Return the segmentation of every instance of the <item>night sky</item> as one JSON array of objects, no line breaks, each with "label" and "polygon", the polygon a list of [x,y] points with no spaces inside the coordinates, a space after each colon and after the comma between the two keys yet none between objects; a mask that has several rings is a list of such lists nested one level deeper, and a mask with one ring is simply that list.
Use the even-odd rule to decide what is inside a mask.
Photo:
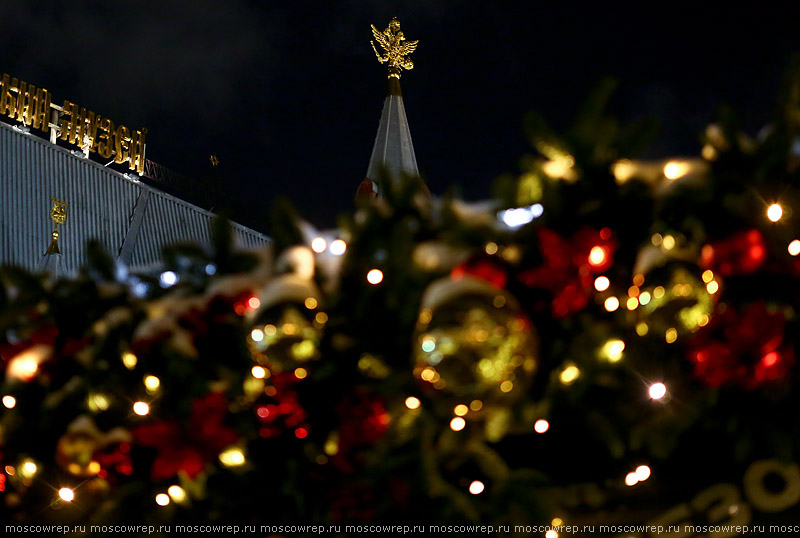
[{"label": "night sky", "polygon": [[[740,110],[752,135],[770,119],[782,75],[792,53],[800,50],[800,4],[773,9],[700,7],[683,11],[646,2],[633,10],[598,1],[586,6],[547,2],[388,1],[292,2],[190,0],[122,2],[29,0],[1,6],[0,70],[50,90],[58,104],[66,98],[128,127],[148,127],[148,158],[202,182],[215,177],[230,195],[244,202],[251,212],[238,220],[264,223],[273,199],[287,195],[305,217],[320,228],[333,226],[336,214],[352,210],[354,192],[366,171],[382,107],[386,69],[374,59],[369,24],[383,29],[396,14],[408,39],[420,39],[413,70],[402,75],[403,93],[420,171],[435,195],[456,184],[466,199],[488,198],[492,179],[503,172],[518,172],[518,159],[529,150],[523,131],[524,112],[536,110],[558,129],[566,126],[589,89],[607,74],[621,83],[612,109],[624,119],[650,114],[662,118],[661,136],[645,157],[697,154],[698,136],[721,102]],[[218,155],[220,166],[212,171],[209,156]]]}]

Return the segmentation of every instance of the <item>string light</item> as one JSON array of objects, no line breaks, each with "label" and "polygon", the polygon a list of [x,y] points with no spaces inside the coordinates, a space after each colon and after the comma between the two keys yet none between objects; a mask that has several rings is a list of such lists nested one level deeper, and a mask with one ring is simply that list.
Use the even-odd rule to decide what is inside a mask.
[{"label": "string light", "polygon": [[682,163],[674,161],[669,161],[664,167],[663,172],[665,177],[670,180],[675,180],[680,178],[687,174],[690,170],[690,166],[686,163]]},{"label": "string light", "polygon": [[537,433],[542,434],[549,430],[549,422],[544,419],[538,419],[534,424],[534,429]]},{"label": "string light", "polygon": [[783,209],[779,203],[774,203],[768,207],[767,212],[767,216],[770,221],[774,222],[778,222],[782,218],[783,214]]},{"label": "string light", "polygon": [[306,369],[301,367],[299,367],[295,369],[294,374],[297,379],[303,379],[307,377],[308,373]]},{"label": "string light", "polygon": [[635,310],[639,305],[639,299],[636,297],[629,297],[626,302],[626,308],[631,311]]},{"label": "string light", "polygon": [[38,467],[34,461],[29,459],[25,459],[21,464],[19,468],[20,475],[25,478],[29,478],[35,475],[38,469]]},{"label": "string light", "polygon": [[254,296],[253,296],[248,299],[247,304],[248,308],[252,310],[256,310],[260,307],[261,303],[260,299]]},{"label": "string light", "polygon": [[164,507],[170,504],[170,496],[164,493],[160,493],[156,495],[155,500],[158,505]]},{"label": "string light", "polygon": [[630,472],[626,475],[625,480],[625,484],[630,487],[636,485],[639,481],[635,472]]},{"label": "string light", "polygon": [[49,347],[42,345],[35,345],[12,358],[9,362],[6,369],[6,377],[12,379],[17,379],[23,381],[29,381],[34,378],[38,370],[38,366],[50,352]]},{"label": "string light", "polygon": [[375,285],[379,284],[383,279],[383,272],[377,268],[369,271],[367,275],[367,280],[370,284]]},{"label": "string light", "polygon": [[321,253],[325,251],[327,247],[327,241],[322,237],[317,237],[312,240],[311,245],[312,250],[316,253]]},{"label": "string light", "polygon": [[3,405],[8,409],[13,409],[16,405],[16,398],[10,395],[7,395],[3,396],[2,401]]},{"label": "string light", "polygon": [[137,356],[129,351],[122,354],[122,360],[123,364],[127,369],[132,370],[135,368],[138,362]]},{"label": "string light", "polygon": [[708,293],[713,295],[714,294],[718,291],[719,287],[718,283],[715,281],[710,281],[706,286]]},{"label": "string light", "polygon": [[237,447],[232,447],[225,450],[219,454],[218,458],[220,462],[223,465],[227,467],[236,467],[244,465],[245,461],[245,457],[243,451]]},{"label": "string light", "polygon": [[618,339],[609,339],[604,345],[600,353],[610,362],[618,362],[622,357],[625,346],[625,341]]},{"label": "string light", "polygon": [[466,421],[461,417],[454,417],[450,422],[450,428],[454,431],[460,431],[464,429],[466,425]]},{"label": "string light", "polygon": [[415,410],[419,408],[421,405],[421,401],[417,398],[413,396],[410,396],[406,398],[405,403],[406,407],[411,410]]},{"label": "string light", "polygon": [[545,538],[558,538],[558,533],[556,530],[552,529],[548,530],[547,530],[545,534]]},{"label": "string light", "polygon": [[577,380],[581,373],[579,368],[572,363],[563,369],[559,377],[561,382],[566,385],[570,385],[576,380]]},{"label": "string light", "polygon": [[606,258],[606,252],[604,248],[600,246],[594,246],[590,251],[588,260],[591,265],[596,266],[600,266],[605,262]]},{"label": "string light", "polygon": [[150,409],[148,404],[142,401],[138,401],[133,404],[133,409],[134,413],[140,416],[145,416],[149,413]]},{"label": "string light", "polygon": [[651,294],[646,291],[641,293],[638,299],[640,304],[644,306],[645,305],[649,304],[649,303],[651,299]]},{"label": "string light", "polygon": [[315,309],[318,305],[318,301],[314,298],[313,297],[309,297],[305,299],[304,304],[307,309],[311,310]]},{"label": "string light", "polygon": [[472,482],[471,483],[469,487],[469,492],[474,495],[477,495],[481,493],[485,490],[485,485],[480,481],[476,480]]},{"label": "string light", "polygon": [[619,308],[620,304],[618,298],[613,296],[607,298],[604,303],[604,308],[609,312],[614,312]]},{"label": "string light", "polygon": [[175,285],[178,281],[178,275],[173,271],[165,271],[160,274],[159,279],[160,284],[162,288],[167,288]]},{"label": "string light", "polygon": [[598,276],[594,282],[594,286],[597,291],[600,292],[606,291],[610,285],[610,280],[605,276]]},{"label": "string light", "polygon": [[678,334],[676,329],[674,328],[668,328],[665,334],[665,338],[666,342],[670,344],[675,342],[677,339]]},{"label": "string light", "polygon": [[469,409],[467,405],[461,404],[459,404],[455,406],[454,410],[454,414],[457,416],[464,416],[468,413]]},{"label": "string light", "polygon": [[671,235],[667,235],[663,237],[663,239],[661,245],[665,250],[670,250],[674,248],[676,243],[676,242],[675,238]]},{"label": "string light", "polygon": [[148,392],[153,392],[157,391],[160,386],[160,379],[153,375],[148,375],[143,380],[145,387]]},{"label": "string light", "polygon": [[347,246],[346,242],[341,239],[335,239],[331,244],[329,248],[330,253],[336,256],[341,256],[346,252]]},{"label": "string light", "polygon": [[482,401],[475,399],[477,400],[473,400],[470,404],[470,409],[475,412],[479,411],[482,409],[483,405]]},{"label": "string light", "polygon": [[263,379],[266,377],[267,373],[266,369],[261,366],[257,365],[251,368],[251,374],[254,378],[259,379]]},{"label": "string light", "polygon": [[252,330],[250,335],[252,340],[255,342],[259,342],[263,341],[265,336],[264,332],[260,329],[257,328]]},{"label": "string light", "polygon": [[168,488],[168,493],[171,498],[176,502],[181,503],[186,499],[187,495],[185,490],[181,486],[177,485],[173,485]]},{"label": "string light", "polygon": [[666,394],[667,390],[665,384],[660,382],[656,382],[658,383],[651,384],[648,391],[651,399],[655,400],[659,400],[663,398]]},{"label": "string light", "polygon": [[58,490],[58,494],[61,499],[66,502],[70,502],[74,500],[74,491],[70,488],[64,487]]},{"label": "string light", "polygon": [[789,243],[788,247],[788,251],[791,256],[797,256],[800,252],[800,240],[796,239]]},{"label": "string light", "polygon": [[651,474],[651,470],[649,466],[645,465],[641,465],[636,468],[635,474],[639,482],[644,481],[649,478]]}]

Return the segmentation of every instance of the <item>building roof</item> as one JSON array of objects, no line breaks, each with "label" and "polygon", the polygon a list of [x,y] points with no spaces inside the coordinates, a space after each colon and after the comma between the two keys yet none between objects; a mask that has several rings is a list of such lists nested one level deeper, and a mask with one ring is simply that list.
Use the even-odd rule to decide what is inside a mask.
[{"label": "building roof", "polygon": [[[50,198],[56,197],[69,203],[69,220],[59,231],[60,262],[62,274],[73,274],[83,265],[86,242],[92,238],[97,239],[109,253],[123,261],[135,270],[160,265],[162,247],[179,242],[210,243],[210,227],[214,214],[138,181],[135,177],[120,173],[76,155],[41,138],[20,132],[5,124],[0,124],[0,265],[15,265],[31,270],[38,270],[52,231],[52,223],[49,218]],[[269,237],[233,222],[235,244],[243,248],[253,248],[269,243]]]}]

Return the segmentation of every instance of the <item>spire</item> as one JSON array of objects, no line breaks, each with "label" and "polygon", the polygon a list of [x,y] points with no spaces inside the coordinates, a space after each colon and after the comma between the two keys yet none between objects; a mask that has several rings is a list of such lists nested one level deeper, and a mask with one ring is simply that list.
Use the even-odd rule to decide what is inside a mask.
[{"label": "spire", "polygon": [[65,224],[67,216],[67,203],[55,198],[50,198],[53,205],[49,213],[50,217],[54,224],[54,228],[51,237],[51,242],[46,251],[39,264],[38,272],[50,274],[53,278],[57,278],[61,270],[61,257],[62,257],[58,243],[59,235],[58,226]]},{"label": "spire", "polygon": [[402,70],[411,70],[414,65],[409,56],[416,48],[419,41],[407,41],[400,28],[400,22],[395,18],[382,33],[372,24],[373,36],[382,49],[384,54],[379,53],[373,40],[372,45],[379,62],[388,64],[388,86],[380,122],[366,176],[358,190],[357,197],[379,195],[376,182],[385,173],[390,181],[394,182],[405,176],[420,178],[408,123],[403,102],[400,81]]}]

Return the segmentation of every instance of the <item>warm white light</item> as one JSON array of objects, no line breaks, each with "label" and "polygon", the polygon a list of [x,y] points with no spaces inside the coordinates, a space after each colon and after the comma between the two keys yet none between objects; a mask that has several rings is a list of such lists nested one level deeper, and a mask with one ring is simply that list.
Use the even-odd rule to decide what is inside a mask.
[{"label": "warm white light", "polygon": [[681,163],[672,161],[665,164],[663,172],[665,177],[670,180],[675,180],[680,178],[687,174],[690,168],[690,166],[686,163]]},{"label": "warm white light", "polygon": [[317,253],[321,253],[325,251],[327,247],[327,241],[321,237],[317,237],[312,240],[311,247],[313,251]]},{"label": "warm white light", "polygon": [[469,492],[474,495],[477,495],[483,492],[485,488],[485,486],[483,482],[476,480],[470,484],[469,488]]},{"label": "warm white light", "polygon": [[589,256],[589,263],[595,266],[602,265],[606,258],[606,252],[604,248],[600,246],[594,246],[591,250]]},{"label": "warm white light", "polygon": [[155,500],[158,505],[163,507],[168,505],[170,502],[170,496],[164,493],[160,493],[156,495]]},{"label": "warm white light", "polygon": [[159,281],[162,288],[170,287],[174,285],[178,282],[178,277],[176,273],[172,271],[166,271],[160,274]]},{"label": "warm white light", "polygon": [[450,428],[454,431],[460,431],[465,428],[466,422],[462,417],[454,417],[450,422]]},{"label": "warm white light", "polygon": [[375,285],[380,283],[383,279],[383,272],[378,269],[373,269],[368,272],[367,277],[367,281],[371,284]]},{"label": "warm white light", "polygon": [[21,475],[28,477],[32,477],[37,472],[38,468],[35,462],[31,460],[27,460],[22,463],[19,469]]},{"label": "warm white light", "polygon": [[638,481],[644,481],[649,478],[651,474],[651,470],[649,466],[645,465],[641,465],[636,468],[635,472],[636,478],[637,476]]},{"label": "warm white light", "polygon": [[625,484],[628,486],[632,486],[636,485],[639,481],[639,480],[635,472],[631,472],[626,475],[625,480]]},{"label": "warm white light", "polygon": [[545,538],[558,538],[558,533],[556,530],[552,529],[549,530],[545,532]]},{"label": "warm white light", "polygon": [[549,429],[549,423],[547,420],[543,419],[538,419],[534,424],[534,429],[536,432],[541,434],[547,432]]},{"label": "warm white light", "polygon": [[709,294],[713,294],[717,292],[719,288],[718,282],[714,281],[710,281],[706,286],[707,290]]},{"label": "warm white light", "polygon": [[140,416],[145,416],[149,413],[150,409],[148,404],[142,401],[138,401],[133,404],[133,409],[134,413]]},{"label": "warm white light", "polygon": [[15,407],[16,405],[16,398],[10,395],[5,395],[2,399],[2,403],[6,408],[11,409]]},{"label": "warm white light", "polygon": [[222,464],[227,467],[235,467],[243,465],[245,462],[245,458],[244,454],[240,448],[233,447],[226,450],[219,454],[219,459]]},{"label": "warm white light", "polygon": [[800,240],[796,239],[792,241],[791,241],[788,246],[788,251],[791,256],[797,256],[800,252]]},{"label": "warm white light", "polygon": [[252,367],[251,372],[252,376],[257,379],[264,379],[266,376],[266,369],[261,366],[256,365]]},{"label": "warm white light", "polygon": [[625,341],[618,339],[613,339],[607,341],[603,348],[603,353],[610,362],[618,362],[622,357],[623,352],[625,348]]},{"label": "warm white light", "polygon": [[767,214],[768,219],[773,222],[777,222],[781,219],[783,215],[783,209],[779,204],[775,203],[768,207]]},{"label": "warm white light", "polygon": [[253,329],[250,334],[251,338],[254,342],[259,342],[263,341],[265,334],[263,333],[265,332],[260,329]]},{"label": "warm white light", "polygon": [[157,376],[149,375],[144,378],[144,384],[148,392],[152,392],[156,391],[160,386],[160,380]]},{"label": "warm white light", "polygon": [[173,485],[168,488],[168,493],[171,498],[176,502],[183,502],[187,496],[186,492],[183,488],[178,485]]},{"label": "warm white light", "polygon": [[413,396],[408,396],[405,401],[405,404],[407,408],[413,410],[418,409],[421,405],[421,401],[417,398]]},{"label": "warm white light", "polygon": [[605,300],[604,305],[605,309],[609,312],[616,311],[619,307],[620,303],[617,297],[609,297]]},{"label": "warm white light", "polygon": [[347,246],[346,242],[341,239],[335,239],[331,244],[329,248],[330,253],[334,255],[339,256],[345,253]]},{"label": "warm white light", "polygon": [[649,388],[649,397],[655,400],[658,400],[662,398],[666,395],[667,389],[663,383],[659,382],[652,384]]},{"label": "warm white light", "polygon": [[138,362],[136,355],[130,352],[126,352],[122,354],[122,361],[125,367],[130,370],[133,370],[136,366]]},{"label": "warm white light", "polygon": [[459,416],[463,416],[467,415],[469,411],[469,407],[463,404],[459,404],[455,406],[454,411],[454,415]]},{"label": "warm white light", "polygon": [[31,347],[15,356],[9,361],[6,371],[6,378],[10,380],[16,379],[23,381],[30,381],[36,374],[39,364],[44,361],[46,357],[48,357],[52,350],[49,346],[39,344]]},{"label": "warm white light", "polygon": [[564,368],[560,374],[560,379],[563,384],[568,385],[572,383],[577,380],[580,375],[580,369],[574,365],[570,365]]},{"label": "warm white light", "polygon": [[70,502],[74,500],[74,492],[71,488],[64,487],[58,490],[58,494],[61,499],[66,502]]},{"label": "warm white light", "polygon": [[610,285],[610,280],[604,276],[600,276],[595,279],[594,284],[595,289],[599,292],[602,292],[608,289]]}]

